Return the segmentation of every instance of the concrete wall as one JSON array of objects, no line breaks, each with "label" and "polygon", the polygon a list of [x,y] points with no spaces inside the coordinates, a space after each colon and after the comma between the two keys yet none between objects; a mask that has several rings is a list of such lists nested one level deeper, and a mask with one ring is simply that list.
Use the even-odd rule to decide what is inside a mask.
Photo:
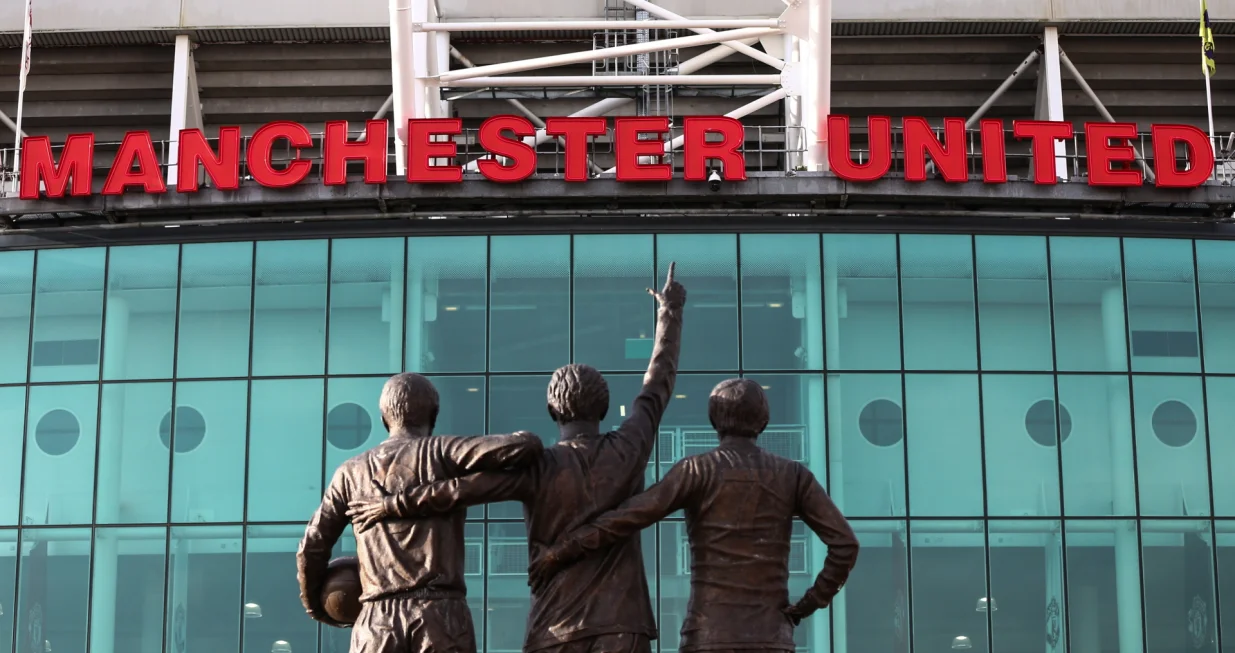
[{"label": "concrete wall", "polygon": [[[35,27],[40,31],[241,28],[260,27],[344,27],[383,26],[388,24],[388,3],[382,0],[339,3],[326,0],[260,0],[111,0],[102,3],[89,0],[40,0],[36,5]],[[840,21],[952,21],[957,20],[1058,21],[1121,20],[1134,21],[1195,20],[1199,8],[1190,0],[998,0],[990,3],[977,0],[836,0],[833,19]],[[450,20],[602,18],[603,0],[547,0],[543,2],[508,2],[504,0],[440,0],[442,11]],[[779,0],[665,0],[660,4],[678,13],[696,17],[771,16],[779,14],[785,5]],[[21,31],[23,3],[15,0],[0,4],[0,31]],[[1235,16],[1235,0],[1212,0],[1208,6],[1214,17]]]}]

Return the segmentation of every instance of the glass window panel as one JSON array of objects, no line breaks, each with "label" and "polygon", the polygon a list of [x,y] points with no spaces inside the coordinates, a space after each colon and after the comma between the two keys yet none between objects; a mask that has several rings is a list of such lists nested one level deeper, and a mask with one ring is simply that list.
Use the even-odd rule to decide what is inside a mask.
[{"label": "glass window panel", "polygon": [[95,531],[93,575],[90,627],[90,650],[140,653],[162,651],[167,534],[167,528],[101,528]]},{"label": "glass window panel", "polygon": [[1072,420],[1068,405],[1056,407],[1053,377],[1045,375],[984,375],[982,379],[982,401],[988,514],[992,516],[1056,516],[1060,514],[1058,441],[1071,436]]},{"label": "glass window panel", "polygon": [[109,260],[103,354],[103,378],[107,380],[146,379],[167,379],[172,377],[175,340],[179,245],[160,245],[153,246],[112,247]]},{"label": "glass window panel", "polygon": [[[827,549],[823,542],[799,520],[795,519],[792,524],[789,559],[789,600],[796,603],[813,585],[817,575],[824,565]],[[814,653],[825,653],[831,650],[831,619],[821,611],[806,620],[794,629],[793,636],[796,646]]]},{"label": "glass window panel", "polygon": [[412,371],[435,372],[483,372],[486,367],[486,348],[482,345],[487,337],[488,317],[487,296],[487,237],[426,237],[409,239],[407,281],[406,368]]},{"label": "glass window panel", "polygon": [[[242,547],[243,531],[241,526],[172,527],[168,577],[165,651],[235,651],[240,649],[240,629],[242,610]],[[280,584],[284,587],[297,587],[289,572],[285,572]],[[308,619],[301,608],[299,618]]]},{"label": "glass window panel", "polygon": [[249,429],[248,504],[247,520],[252,521],[294,521],[307,520],[322,497],[323,415],[322,409],[324,386],[322,379],[253,381]]},{"label": "glass window panel", "polygon": [[897,374],[829,374],[827,378],[829,459],[831,464],[829,490],[832,498],[845,515],[879,517],[904,516],[906,502],[904,437],[905,431],[901,376]]},{"label": "glass window panel", "polygon": [[275,642],[288,642],[291,651],[314,652],[318,646],[318,628],[315,622],[307,617],[299,597],[299,586],[294,582],[290,582],[288,570],[296,567],[295,557],[299,541],[304,536],[304,526],[250,526],[247,531],[244,589],[244,604],[255,603],[260,606],[261,618],[245,618],[243,624],[243,653],[266,653],[275,649]]},{"label": "glass window panel", "polygon": [[520,522],[488,524],[488,539],[486,556],[487,582],[487,615],[485,635],[485,651],[521,651],[523,645],[530,602],[530,590],[527,585],[528,545],[525,526]]},{"label": "glass window panel", "polygon": [[819,243],[814,235],[798,234],[741,235],[742,304],[742,365],[744,369],[794,370],[799,369],[821,370],[823,366],[823,335],[822,284]]},{"label": "glass window panel", "polygon": [[1132,370],[1140,372],[1200,372],[1200,365],[1192,241],[1177,239],[1131,239],[1124,239],[1124,252],[1129,334],[1132,346]]},{"label": "glass window panel", "polygon": [[979,389],[976,375],[911,375],[906,376],[906,437],[912,441],[908,448],[910,506],[911,514],[917,516],[975,516],[983,514],[983,494],[981,440],[981,417],[979,411]]},{"label": "glass window panel", "polygon": [[[843,646],[852,651],[886,651],[890,653],[907,653],[909,649],[908,572],[904,522],[863,520],[850,523],[860,542],[862,563],[856,566],[844,588],[834,599],[831,610],[838,650]],[[936,646],[931,649],[947,650],[946,640],[943,646]],[[791,593],[792,601],[796,595]]]},{"label": "glass window panel", "polygon": [[1235,342],[1224,336],[1235,331],[1235,241],[1195,241],[1196,260],[1200,300],[1200,314],[1202,333],[1210,335],[1203,343],[1205,371],[1209,373],[1235,373]]},{"label": "glass window panel", "polygon": [[31,382],[96,381],[99,377],[99,361],[106,258],[106,248],[42,250],[37,253],[37,267],[30,378]]},{"label": "glass window panel", "polygon": [[253,376],[320,375],[324,372],[328,242],[324,239],[303,241],[273,241],[257,243],[254,291],[253,346]]},{"label": "glass window panel", "polygon": [[568,362],[570,355],[569,343],[570,319],[570,236],[500,236],[490,238],[490,294],[489,367],[491,371],[504,372],[551,371]]},{"label": "glass window panel", "polygon": [[825,319],[829,327],[825,329],[828,368],[838,370],[901,370],[901,326],[896,235],[825,234],[823,238],[824,290]]},{"label": "glass window panel", "polygon": [[971,370],[977,367],[976,329],[974,325],[973,242],[970,236],[938,235],[901,235],[900,240],[901,284],[904,337],[905,368],[924,370]]},{"label": "glass window panel", "polygon": [[1068,375],[1058,377],[1059,403],[1068,409],[1072,426],[1071,434],[1062,444],[1063,492],[1065,513],[1074,516],[1123,516],[1136,514],[1136,495],[1133,465],[1133,444],[1128,376],[1084,376]]},{"label": "glass window panel", "polygon": [[[1214,472],[1212,476],[1214,505],[1214,514],[1220,516],[1235,516],[1235,474],[1225,473],[1223,462],[1235,460],[1235,403],[1226,399],[1235,395],[1235,378],[1227,377],[1205,377],[1207,395],[1208,431],[1210,438],[1210,465]],[[1235,597],[1232,604],[1235,610]],[[1235,638],[1231,642],[1235,646]]]},{"label": "glass window panel", "polygon": [[329,349],[329,374],[391,374],[401,370],[403,359],[402,345],[403,341],[402,323],[397,316],[402,313],[404,270],[406,239],[400,238],[379,239],[335,239],[331,251]]},{"label": "glass window panel", "polygon": [[1050,237],[1049,243],[1051,261],[1051,294],[1053,305],[1056,363],[1060,371],[1123,371],[1127,369],[1127,343],[1124,322],[1124,300],[1120,244],[1116,238],[1064,237]]},{"label": "glass window panel", "polygon": [[656,528],[659,545],[659,565],[660,585],[657,609],[658,615],[659,646],[662,652],[678,651],[680,644],[680,632],[688,607],[691,560],[687,530],[683,521],[672,520],[659,523]]},{"label": "glass window panel", "polygon": [[912,521],[910,525],[911,539],[911,597],[913,650],[925,651],[969,648],[980,651],[989,651],[987,614],[975,610],[978,600],[987,596],[986,560],[981,522]]},{"label": "glass window panel", "polygon": [[18,525],[20,493],[22,479],[21,472],[24,438],[23,429],[25,412],[26,392],[25,387],[2,387],[0,391],[0,451],[8,452],[4,456],[0,456],[0,525]]},{"label": "glass window panel", "polygon": [[13,653],[14,621],[16,617],[18,540],[18,531],[14,529],[2,529],[0,533],[0,608],[4,608],[0,616],[0,653]]},{"label": "glass window panel", "polygon": [[[90,586],[91,535],[89,528],[68,529],[25,529],[22,534],[22,556],[19,565],[19,598],[16,613],[18,621],[18,651],[84,651],[87,647],[87,632]],[[32,639],[41,635],[43,642]]]},{"label": "glass window panel", "polygon": [[[1215,582],[1209,521],[1142,521],[1142,555],[1143,593],[1147,650],[1152,651],[1181,649],[1206,653],[1217,653],[1217,613],[1215,607]],[[1187,646],[1181,646],[1181,635],[1185,638]]]},{"label": "glass window panel", "polygon": [[[657,444],[657,457],[660,463],[659,476],[663,477],[676,462],[687,456],[703,453],[716,447],[718,437],[708,417],[708,398],[717,384],[736,375],[712,374],[684,374],[677,377],[673,396],[662,419]],[[681,512],[673,514],[676,519],[682,516]]]},{"label": "glass window panel", "polygon": [[[181,383],[177,385],[175,399],[178,409],[173,435],[172,494],[171,523],[222,522],[240,522],[244,512],[245,447],[247,426],[247,383],[243,381]],[[191,414],[187,408],[200,415],[200,420],[187,417]],[[198,443],[191,449],[186,445],[186,441]]]},{"label": "glass window panel", "polygon": [[162,523],[167,521],[170,450],[161,437],[163,420],[170,422],[172,383],[141,383],[137,384],[108,384],[103,387],[102,397],[96,522],[100,524],[141,524]]},{"label": "glass window panel", "polygon": [[1217,583],[1218,604],[1220,608],[1219,622],[1222,647],[1222,653],[1230,653],[1235,650],[1235,520],[1220,520],[1215,523],[1216,533]]},{"label": "glass window panel", "polygon": [[[769,425],[758,439],[759,446],[773,454],[800,462],[809,468],[821,484],[827,487],[828,473],[827,441],[825,431],[824,377],[820,374],[748,374],[747,376],[761,385],[768,399],[770,414]],[[710,444],[713,448],[716,443],[714,435]],[[706,405],[706,401],[701,398],[696,400]]]},{"label": "glass window panel", "polygon": [[670,262],[676,262],[675,277],[688,290],[688,300],[685,308],[680,366],[684,370],[715,370],[738,369],[738,336],[737,237],[732,234],[692,234],[688,235],[658,235],[656,241],[657,255],[656,288],[663,287]]},{"label": "glass window panel", "polygon": [[249,374],[249,346],[252,300],[253,243],[231,243],[188,244],[182,246],[180,305],[177,351],[177,377],[182,378],[241,377]]},{"label": "glass window panel", "polygon": [[1203,387],[1200,376],[1133,376],[1138,486],[1140,497],[1140,511],[1142,515],[1210,515],[1210,496]]},{"label": "glass window panel", "polygon": [[573,360],[606,371],[639,370],[646,369],[655,338],[655,301],[645,291],[655,283],[657,289],[663,286],[664,280],[653,281],[653,237],[649,235],[581,235],[574,238],[573,300],[574,320]]},{"label": "glass window panel", "polygon": [[1065,629],[1064,572],[1061,530],[1059,521],[1000,521],[988,521],[989,542],[990,596],[976,599],[966,607],[991,623],[992,651],[1067,651]]},{"label": "glass window panel", "polygon": [[31,299],[35,255],[33,251],[0,252],[0,383],[21,383],[27,380]]},{"label": "glass window panel", "polygon": [[92,519],[99,386],[95,384],[81,385],[35,386],[30,389],[26,434],[23,512],[23,522],[33,524],[90,524]]},{"label": "glass window panel", "polygon": [[[636,374],[610,374],[605,377],[609,387],[610,397],[609,411],[601,426],[602,431],[616,431],[629,414],[629,410],[642,389],[643,376]],[[657,436],[658,443],[649,458],[645,476],[645,489],[657,480],[656,472],[657,454],[663,440],[673,441],[670,432],[662,425]],[[552,441],[557,442],[556,425]]]},{"label": "glass window panel", "polygon": [[975,244],[978,281],[979,321],[981,332],[981,365],[984,370],[1051,370],[1053,366],[1050,295],[1047,267],[1046,239],[1042,237],[1016,236],[977,236]]},{"label": "glass window panel", "polygon": [[[1067,597],[1066,604],[1068,643],[1071,651],[1113,651],[1126,652],[1143,651],[1141,580],[1136,522],[1120,520],[1070,521],[1065,524]],[[1180,628],[1178,637],[1182,644],[1187,632]]]},{"label": "glass window panel", "polygon": [[[548,446],[558,442],[558,428],[549,415],[547,409],[546,391],[549,380],[549,376],[490,376],[488,433],[508,433],[520,430],[535,432]],[[488,515],[490,519],[521,519],[523,515],[521,504],[512,501],[489,504]]]}]

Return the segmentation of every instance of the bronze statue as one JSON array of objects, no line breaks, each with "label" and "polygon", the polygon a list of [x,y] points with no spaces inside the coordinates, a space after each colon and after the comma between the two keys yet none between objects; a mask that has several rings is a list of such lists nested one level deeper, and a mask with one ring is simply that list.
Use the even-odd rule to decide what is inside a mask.
[{"label": "bronze statue", "polygon": [[[297,559],[301,599],[310,617],[337,628],[349,625],[331,619],[321,598],[332,548],[349,523],[346,512],[349,501],[400,493],[416,486],[480,471],[516,468],[537,459],[544,448],[538,436],[528,433],[475,437],[431,436],[439,409],[439,395],[429,380],[417,374],[398,374],[386,382],[380,402],[383,423],[390,437],[378,446],[344,462],[336,472],[300,543]],[[362,607],[351,637],[351,653],[413,653],[426,652],[475,653],[476,647],[471,616],[465,601],[464,560],[464,509],[421,520],[393,519],[356,536]]]},{"label": "bronze statue", "polygon": [[[731,379],[718,384],[709,397],[709,419],[721,438],[717,449],[681,460],[652,488],[558,540],[531,563],[528,579],[534,587],[558,586],[557,579],[570,575],[571,563],[585,565],[604,556],[609,547],[620,544],[675,511],[684,509],[691,550],[691,593],[681,633],[680,651],[794,650],[793,628],[815,611],[828,606],[847,578],[858,557],[858,541],[843,516],[806,466],[768,453],[755,443],[769,421],[769,405],[760,385],[748,379]],[[800,517],[829,548],[823,569],[802,599],[791,606],[788,601],[788,564],[793,517]]]},{"label": "bronze statue", "polygon": [[[645,470],[655,445],[660,423],[675,384],[686,290],[674,280],[674,267],[671,263],[662,292],[648,291],[658,302],[656,342],[642,388],[628,416],[616,431],[602,434],[599,427],[610,406],[607,381],[591,366],[574,364],[555,371],[548,388],[548,410],[560,429],[560,442],[544,451],[536,463],[522,470],[497,473],[482,473],[417,488],[379,500],[353,500],[349,513],[358,532],[364,532],[386,519],[451,513],[473,504],[510,500],[522,501],[529,539],[529,559],[534,559],[544,547],[643,490]],[[524,650],[551,653],[648,653],[657,634],[639,539],[626,540],[556,576],[551,583],[533,588]]]}]

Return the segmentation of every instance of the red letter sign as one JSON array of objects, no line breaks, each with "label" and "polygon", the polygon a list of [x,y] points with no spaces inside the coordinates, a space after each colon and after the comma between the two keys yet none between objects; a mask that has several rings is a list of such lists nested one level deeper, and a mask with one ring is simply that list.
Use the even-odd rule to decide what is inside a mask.
[{"label": "red letter sign", "polygon": [[506,165],[495,159],[481,159],[477,164],[479,171],[488,179],[495,182],[510,183],[523,181],[535,173],[537,165],[536,150],[518,138],[507,138],[502,132],[509,131],[517,137],[531,137],[535,135],[535,129],[528,119],[511,115],[501,115],[489,118],[482,125],[479,131],[479,140],[482,147],[488,152],[498,157],[503,157],[510,160],[510,164]]},{"label": "red letter sign", "polygon": [[965,121],[958,118],[945,118],[944,123],[947,145],[941,143],[936,137],[928,121],[919,117],[908,117],[903,119],[905,158],[905,180],[919,182],[926,180],[926,156],[928,152],[946,182],[955,183],[968,181],[965,125]]},{"label": "red letter sign", "polygon": [[273,167],[273,149],[275,141],[286,138],[293,148],[307,148],[312,146],[312,139],[308,129],[298,123],[287,121],[277,121],[265,125],[258,129],[249,140],[247,155],[248,169],[253,179],[263,186],[275,188],[284,188],[296,185],[305,179],[309,173],[312,165],[310,161],[298,158],[292,161],[282,171]]},{"label": "red letter sign", "polygon": [[1004,128],[1002,120],[996,119],[985,119],[980,121],[980,138],[983,168],[983,182],[988,183],[1007,183],[1006,144],[1004,138]]},{"label": "red letter sign", "polygon": [[386,120],[371,120],[367,122],[364,140],[348,142],[348,124],[346,120],[326,121],[323,148],[324,185],[346,185],[346,164],[347,160],[360,159],[364,161],[364,183],[369,184],[385,184],[387,179],[388,143],[388,128]]},{"label": "red letter sign", "polygon": [[165,192],[166,188],[154,150],[151,137],[148,131],[127,132],[115,157],[102,190],[103,195],[121,195],[127,186],[141,186],[145,193],[151,194]]},{"label": "red letter sign", "polygon": [[672,180],[672,170],[668,164],[642,164],[638,161],[641,156],[659,158],[664,156],[664,143],[662,139],[650,140],[639,140],[638,136],[642,133],[662,134],[669,131],[669,117],[621,117],[615,119],[614,147],[615,151],[617,180],[622,182],[667,181]]},{"label": "red letter sign", "polygon": [[[684,123],[684,178],[689,181],[705,181],[707,177],[707,160],[721,160],[723,167],[723,178],[727,181],[743,181],[747,179],[744,155],[738,150],[744,145],[745,133],[743,125],[735,118],[722,117],[686,117]],[[718,142],[706,142],[707,133],[719,133],[723,138]]]},{"label": "red letter sign", "polygon": [[462,120],[455,118],[450,119],[409,119],[408,132],[407,181],[414,183],[457,183],[462,181],[462,168],[454,165],[432,165],[430,159],[435,158],[444,158],[453,159],[457,154],[457,145],[453,139],[434,143],[433,137],[439,135],[456,135],[462,133]]},{"label": "red letter sign", "polygon": [[[1132,145],[1125,142],[1137,138],[1137,128],[1135,123],[1085,123],[1085,136],[1087,156],[1088,184],[1095,186],[1140,186],[1143,182],[1141,170],[1112,169],[1112,163],[1130,163],[1135,160],[1135,151]],[[1120,141],[1118,145],[1111,144],[1112,139]]]},{"label": "red letter sign", "polygon": [[849,117],[844,115],[830,115],[827,122],[828,136],[828,158],[831,169],[841,179],[854,182],[869,182],[878,180],[888,172],[891,166],[891,119],[883,116],[868,116],[869,157],[867,163],[859,165],[854,163],[851,157],[851,143],[849,129]]},{"label": "red letter sign", "polygon": [[179,193],[197,192],[199,187],[199,164],[203,167],[215,188],[222,190],[236,190],[239,186],[240,141],[241,129],[236,126],[219,128],[219,152],[217,156],[210,147],[201,130],[193,129],[181,130],[179,140],[177,187]]},{"label": "red letter sign", "polygon": [[1055,161],[1054,141],[1069,139],[1073,134],[1072,122],[1062,121],[1037,121],[1015,120],[1013,124],[1014,136],[1019,139],[1032,138],[1032,154],[1034,169],[1034,183],[1039,184],[1057,184]]},{"label": "red letter sign", "polygon": [[[1154,163],[1156,179],[1156,186],[1172,188],[1190,188],[1199,186],[1212,176],[1215,164],[1214,154],[1207,136],[1200,129],[1187,125],[1152,125],[1151,130],[1154,153]],[[1190,164],[1186,170],[1179,170],[1176,160],[1176,143],[1183,143]]]},{"label": "red letter sign", "polygon": [[[40,194],[40,186],[45,184],[49,198],[63,198],[67,189],[71,196],[88,196],[92,194],[93,134],[75,134],[67,136],[59,163],[55,162],[49,136],[24,137],[21,153],[20,180],[20,199],[37,199]],[[70,177],[73,184],[69,188]]]},{"label": "red letter sign", "polygon": [[588,180],[587,147],[589,136],[603,136],[607,130],[605,118],[600,117],[567,117],[563,118],[550,118],[546,120],[546,134],[563,138],[565,154],[565,181],[582,182]]}]

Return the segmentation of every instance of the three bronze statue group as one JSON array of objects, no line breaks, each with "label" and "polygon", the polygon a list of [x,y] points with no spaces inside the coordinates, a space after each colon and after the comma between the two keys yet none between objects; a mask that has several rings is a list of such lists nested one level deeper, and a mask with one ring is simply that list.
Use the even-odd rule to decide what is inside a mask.
[{"label": "three bronze statue group", "polygon": [[[610,401],[606,380],[591,366],[572,364],[555,371],[548,387],[548,410],[560,429],[559,442],[548,448],[531,432],[473,437],[432,436],[440,400],[431,382],[417,374],[392,376],[383,389],[379,405],[389,439],[340,465],[308,525],[297,558],[301,597],[309,616],[328,625],[352,628],[351,653],[475,653],[476,643],[464,578],[464,525],[467,506],[500,501],[521,501],[528,535],[531,601],[524,646],[525,653],[649,653],[658,634],[637,533],[678,510],[684,510],[691,554],[691,594],[679,641],[682,652],[793,651],[793,628],[817,610],[828,607],[856,562],[859,544],[847,521],[806,466],[760,449],[756,439],[769,423],[769,406],[762,387],[749,379],[729,379],[716,386],[708,400],[708,416],[719,437],[716,449],[678,461],[660,481],[644,492],[644,476],[677,375],[686,292],[670,268],[662,291],[649,290],[658,304],[654,349],[638,398],[616,432],[600,431]],[[321,598],[332,550],[349,523],[355,528],[361,609],[353,625],[330,617]],[[790,543],[793,518],[801,519],[828,547],[824,568],[802,598],[791,604],[788,593]]]}]

